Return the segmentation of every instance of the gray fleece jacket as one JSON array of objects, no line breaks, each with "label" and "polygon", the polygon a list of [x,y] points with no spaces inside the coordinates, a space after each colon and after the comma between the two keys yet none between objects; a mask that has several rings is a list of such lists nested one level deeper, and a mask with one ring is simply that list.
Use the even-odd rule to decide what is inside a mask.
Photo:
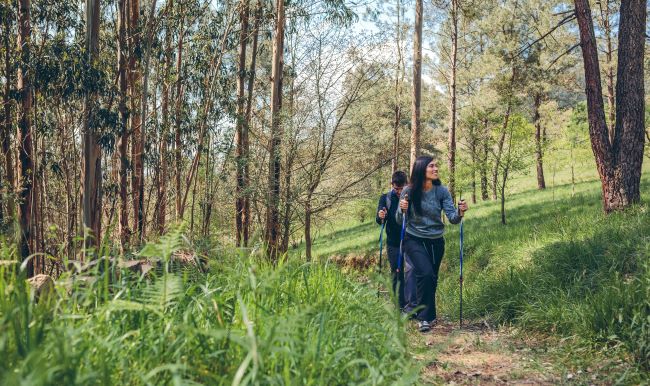
[{"label": "gray fleece jacket", "polygon": [[[414,237],[433,239],[442,237],[444,233],[444,224],[441,217],[443,209],[450,223],[454,224],[458,224],[462,219],[453,203],[452,198],[447,188],[442,185],[434,185],[432,189],[423,193],[422,198],[420,215],[416,214],[412,203],[410,202],[408,211],[406,232]],[[401,208],[398,208],[395,215],[398,223],[402,223],[403,214]],[[400,200],[404,199],[405,195],[410,193],[410,185],[404,188],[401,194]]]}]

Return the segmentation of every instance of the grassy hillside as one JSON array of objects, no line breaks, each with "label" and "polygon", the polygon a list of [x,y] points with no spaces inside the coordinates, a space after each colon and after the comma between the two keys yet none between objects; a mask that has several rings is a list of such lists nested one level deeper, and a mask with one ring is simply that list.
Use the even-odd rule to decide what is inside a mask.
[{"label": "grassy hillside", "polygon": [[[598,345],[624,348],[641,367],[650,366],[650,212],[650,174],[645,172],[642,183],[642,199],[645,203],[626,212],[606,216],[602,213],[599,181],[594,180],[571,184],[557,185],[544,191],[530,190],[511,195],[507,205],[508,225],[500,225],[499,205],[495,202],[479,203],[473,206],[465,221],[465,267],[464,312],[469,318],[485,318],[494,323],[513,323],[531,330],[563,336],[576,336]],[[378,227],[371,218],[361,222],[352,218],[323,230],[314,245],[314,255],[320,256],[352,254],[373,257],[378,253]],[[439,302],[443,314],[452,317],[457,316],[459,295],[458,226],[449,225],[447,229],[446,253],[441,270]],[[374,202],[366,202],[368,212],[374,212]],[[530,185],[530,179],[521,182]]]}]

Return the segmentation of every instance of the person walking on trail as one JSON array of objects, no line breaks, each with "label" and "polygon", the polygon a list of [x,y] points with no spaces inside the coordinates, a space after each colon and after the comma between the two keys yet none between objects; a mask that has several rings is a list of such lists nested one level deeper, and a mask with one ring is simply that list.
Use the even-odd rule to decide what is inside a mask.
[{"label": "person walking on trail", "polygon": [[438,173],[438,166],[432,157],[422,156],[417,158],[412,168],[410,184],[402,190],[399,207],[395,217],[397,223],[402,223],[402,216],[406,213],[406,230],[403,242],[404,253],[409,256],[415,274],[417,303],[421,310],[417,313],[418,327],[421,332],[428,332],[437,320],[435,298],[439,271],[445,248],[444,231],[444,225],[441,212],[444,211],[450,223],[459,224],[468,208],[467,203],[461,202],[456,209],[449,191],[440,181]]},{"label": "person walking on trail", "polygon": [[385,225],[387,237],[387,245],[388,259],[390,263],[392,278],[392,287],[393,293],[397,293],[400,308],[405,307],[404,288],[404,275],[403,270],[398,272],[398,261],[400,242],[401,222],[396,222],[396,212],[399,206],[399,198],[402,191],[407,182],[407,176],[405,172],[401,171],[397,171],[393,173],[391,180],[392,189],[380,197],[377,210],[376,222],[379,224],[386,221]]}]

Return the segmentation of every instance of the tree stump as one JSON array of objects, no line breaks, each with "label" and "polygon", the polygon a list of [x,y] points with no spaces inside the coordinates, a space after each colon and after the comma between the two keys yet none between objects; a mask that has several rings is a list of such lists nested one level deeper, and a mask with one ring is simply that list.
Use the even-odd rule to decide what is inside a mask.
[{"label": "tree stump", "polygon": [[152,270],[154,266],[152,262],[146,259],[140,259],[138,260],[130,260],[122,261],[118,263],[118,268],[128,270],[145,276]]},{"label": "tree stump", "polygon": [[41,274],[37,275],[27,280],[34,294],[35,299],[39,300],[48,296],[54,291],[54,281],[49,275]]}]

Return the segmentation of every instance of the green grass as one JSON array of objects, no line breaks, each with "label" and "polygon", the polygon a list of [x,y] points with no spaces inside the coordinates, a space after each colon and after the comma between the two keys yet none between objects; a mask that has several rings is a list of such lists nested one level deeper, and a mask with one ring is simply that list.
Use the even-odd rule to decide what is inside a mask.
[{"label": "green grass", "polygon": [[[0,384],[49,385],[59,384],[146,385],[175,384],[309,384],[313,385],[356,384],[412,384],[417,378],[418,369],[411,365],[406,354],[404,325],[396,311],[377,298],[374,292],[343,275],[336,266],[325,264],[308,264],[292,261],[274,268],[259,258],[212,251],[209,272],[204,274],[193,269],[167,273],[164,269],[157,278],[143,280],[125,273],[110,284],[106,275],[89,288],[78,287],[70,292],[60,285],[54,295],[35,303],[21,278],[0,273]],[[181,234],[175,233],[146,248],[146,254],[165,256],[183,244]],[[4,257],[10,257],[10,250],[4,249]]]},{"label": "green grass", "polygon": [[[507,201],[507,225],[500,225],[500,205],[495,202],[478,203],[472,207],[465,221],[464,312],[468,318],[485,318],[495,323],[513,323],[528,330],[561,336],[579,336],[585,343],[600,347],[622,346],[639,368],[647,370],[650,365],[650,209],[650,174],[645,173],[642,180],[642,204],[627,211],[606,216],[602,212],[599,180],[576,183],[574,196],[571,184],[557,185],[544,191],[529,190],[514,194]],[[365,223],[331,230],[314,243],[314,255],[347,254],[378,254],[378,227],[368,219]],[[438,297],[438,303],[443,315],[457,318],[459,293],[458,226],[449,225],[447,229],[446,253],[441,270]]]}]

